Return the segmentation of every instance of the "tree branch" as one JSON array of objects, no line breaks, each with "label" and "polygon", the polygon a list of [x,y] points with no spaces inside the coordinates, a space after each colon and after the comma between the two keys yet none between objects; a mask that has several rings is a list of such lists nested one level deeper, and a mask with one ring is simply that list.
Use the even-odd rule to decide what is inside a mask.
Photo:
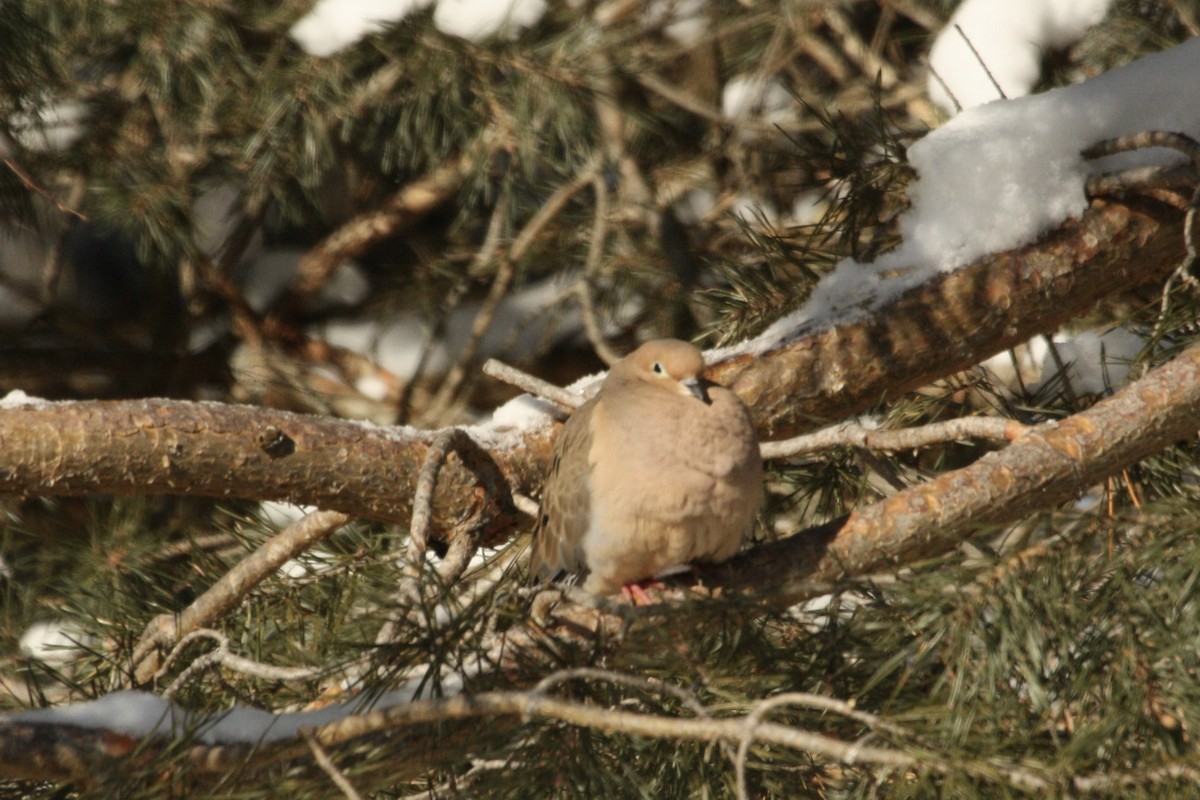
[{"label": "tree branch", "polygon": [[983,527],[1014,521],[1035,510],[1050,508],[1083,495],[1090,486],[1181,440],[1194,439],[1200,429],[1200,345],[1193,345],[1179,356],[1087,410],[1060,421],[1033,426],[1005,449],[987,454],[967,467],[946,473],[875,504],[857,509],[844,519],[778,542],[761,545],[720,567],[719,586],[761,595],[764,585],[785,604],[819,593],[839,579],[894,569],[897,565],[945,552]]},{"label": "tree branch", "polygon": [[854,324],[802,329],[758,355],[740,354],[712,365],[707,376],[734,389],[752,409],[764,439],[791,437],[812,427],[814,420],[837,419],[873,406],[885,395],[893,395],[960,371],[1037,334],[1053,330],[1091,309],[1096,301],[1116,291],[1166,279],[1183,257],[1182,213],[1163,204],[1137,199],[1122,204],[1095,200],[1081,221],[1069,221],[1039,242],[1014,251],[995,254],[908,291],[895,302]]},{"label": "tree branch", "polygon": [[[844,417],[878,402],[881,397],[951,374],[1090,309],[1096,300],[1112,292],[1166,278],[1183,255],[1182,214],[1165,205],[1140,201],[1118,204],[1097,201],[1082,221],[1068,223],[1039,244],[991,257],[916,288],[863,321],[819,330],[801,330],[756,355],[736,354],[709,367],[708,376],[733,388],[751,407],[764,438],[778,438],[810,428],[815,420]],[[407,523],[411,515],[415,478],[437,433],[210,403],[143,401],[15,404],[0,408],[0,438],[6,461],[0,467],[0,493],[25,495],[136,494],[186,493],[207,496],[286,500],[384,522]],[[525,519],[514,509],[510,492],[537,495],[554,432],[549,424],[502,436],[483,427],[468,431],[477,447],[450,457],[440,477],[434,504],[434,528],[443,539],[456,524],[480,531],[483,545],[506,539]]]}]

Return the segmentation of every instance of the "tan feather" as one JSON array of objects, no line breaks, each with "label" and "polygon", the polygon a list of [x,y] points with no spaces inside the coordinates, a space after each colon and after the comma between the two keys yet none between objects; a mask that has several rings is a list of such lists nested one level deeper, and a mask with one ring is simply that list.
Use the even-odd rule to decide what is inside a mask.
[{"label": "tan feather", "polygon": [[751,527],[762,498],[762,469],[754,427],[748,410],[729,389],[700,380],[704,359],[694,345],[672,340],[651,341],[614,365],[597,395],[570,418],[554,445],[535,536],[531,564],[534,576],[549,577],[564,571],[588,574],[584,588],[596,594],[609,594],[625,584],[649,578],[672,568],[696,562],[719,562],[735,554]]}]

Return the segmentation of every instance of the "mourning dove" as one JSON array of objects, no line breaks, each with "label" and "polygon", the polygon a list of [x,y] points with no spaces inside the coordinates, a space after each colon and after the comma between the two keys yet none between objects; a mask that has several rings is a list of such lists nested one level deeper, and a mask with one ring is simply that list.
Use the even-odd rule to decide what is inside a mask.
[{"label": "mourning dove", "polygon": [[705,363],[698,348],[678,340],[656,340],[645,344],[614,365],[595,396],[572,414],[555,443],[534,538],[531,567],[533,574],[548,578],[563,572],[588,574],[583,589],[593,595],[607,595],[629,585],[695,562],[720,562],[733,556],[750,530],[763,497],[761,457],[750,412],[730,390],[700,378]]}]

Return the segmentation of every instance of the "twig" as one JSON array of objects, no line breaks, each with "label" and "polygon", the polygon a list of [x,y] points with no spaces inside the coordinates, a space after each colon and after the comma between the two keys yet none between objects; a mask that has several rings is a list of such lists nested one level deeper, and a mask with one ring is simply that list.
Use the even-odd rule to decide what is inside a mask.
[{"label": "twig", "polygon": [[315,511],[296,521],[262,544],[259,548],[236,565],[176,617],[168,614],[157,615],[147,626],[132,655],[136,682],[145,683],[158,672],[158,659],[152,655],[157,647],[174,642],[179,638],[208,625],[237,604],[252,589],[272,574],[284,563],[316,542],[329,536],[350,521],[350,517],[342,512]]},{"label": "twig", "polygon": [[[700,718],[712,718],[711,712],[699,701],[695,694],[679,686],[610,670],[585,667],[560,670],[542,679],[531,691],[538,692],[546,692],[551,688],[565,682],[573,680],[598,680],[639,689],[650,693],[670,695]],[[732,761],[736,755],[728,742],[721,742],[723,748]]]},{"label": "twig", "polygon": [[[411,617],[422,604],[424,596],[422,575],[431,527],[433,500],[439,474],[450,452],[470,443],[470,437],[460,428],[451,428],[443,431],[431,442],[417,478],[406,556],[405,576],[397,593],[397,604],[408,610],[403,613]],[[474,552],[475,542],[468,530],[458,529],[451,534],[450,550],[438,571],[443,586],[457,578]],[[391,643],[398,634],[399,627],[396,620],[387,620],[376,636],[376,644]]]},{"label": "twig", "polygon": [[1117,788],[1132,788],[1151,785],[1164,780],[1178,780],[1200,785],[1200,770],[1195,765],[1186,763],[1177,763],[1139,770],[1132,773],[1106,773],[1078,776],[1071,779],[1071,784],[1078,793],[1085,794],[1100,792],[1109,792]]},{"label": "twig", "polygon": [[[459,305],[469,289],[471,282],[469,276],[462,276],[448,292],[443,302],[439,305],[438,314],[433,324],[429,326],[422,343],[419,357],[411,375],[405,383],[397,401],[397,423],[402,424],[408,423],[411,413],[414,394],[420,378],[424,373],[429,360],[451,314]],[[489,228],[489,237],[493,227],[499,227],[500,214],[494,213]],[[485,252],[482,247],[480,253]]]},{"label": "twig", "polygon": [[328,754],[310,730],[302,727],[299,732],[309,747],[316,763],[330,778],[335,785],[350,800],[362,800],[361,796],[346,777],[336,766]]},{"label": "twig", "polygon": [[839,447],[857,447],[873,451],[894,451],[909,450],[967,439],[980,439],[994,441],[1016,441],[1028,428],[1018,421],[999,417],[965,417],[902,430],[873,430],[851,420],[808,434],[781,441],[761,443],[760,448],[764,460],[792,457]]},{"label": "twig", "polygon": [[476,357],[479,347],[515,277],[517,268],[543,230],[563,209],[574,196],[591,182],[599,170],[600,162],[598,158],[592,158],[575,178],[559,188],[533,216],[514,239],[508,253],[501,258],[494,281],[472,325],[471,334],[431,404],[426,419],[436,419],[449,407],[467,375],[469,367]]},{"label": "twig", "polygon": [[[748,718],[681,718],[631,712],[562,700],[537,692],[500,692],[418,701],[340,720],[313,730],[320,741],[327,745],[344,743],[372,733],[424,723],[508,716],[550,719],[600,731],[674,741],[741,742],[746,737]],[[752,734],[757,741],[784,747],[843,764],[867,764],[904,770],[922,767],[945,773],[957,771],[991,780],[999,779],[1023,790],[1036,791],[1050,788],[1050,781],[1029,769],[981,762],[950,763],[917,759],[914,755],[897,750],[849,742],[799,728],[773,723],[757,723]]]},{"label": "twig", "polygon": [[601,170],[603,160],[598,156],[592,156],[582,167],[576,176],[553,193],[514,239],[508,257],[513,261],[519,262],[527,255],[534,242],[544,229],[566,206],[578,193],[592,183]]},{"label": "twig", "polygon": [[450,428],[439,434],[429,446],[425,460],[417,479],[413,513],[407,550],[408,569],[411,578],[418,579],[428,546],[433,497],[438,475],[451,450],[461,446],[470,437],[459,428]]},{"label": "twig", "polygon": [[502,258],[491,286],[473,321],[469,338],[462,349],[422,418],[425,422],[435,422],[445,415],[455,399],[468,374],[469,365],[473,362],[480,344],[494,320],[499,308],[511,285],[516,272],[516,262],[509,258]]},{"label": "twig", "polygon": [[[466,367],[473,359],[478,346],[490,326],[510,286],[515,273],[515,263],[501,256],[498,269],[485,299],[473,321],[469,338],[422,416],[426,420],[435,421],[444,414],[466,376]],[[506,188],[495,204],[484,240],[474,257],[468,271],[470,275],[482,274],[488,264],[495,260],[510,209],[510,194]],[[421,357],[422,366],[434,342],[435,331],[431,330]],[[464,280],[452,294],[451,300],[458,303],[469,284]],[[443,324],[448,315],[442,315]]]},{"label": "twig", "polygon": [[233,534],[224,532],[198,535],[181,541],[174,542],[159,549],[153,554],[152,559],[157,562],[170,560],[190,556],[198,552],[217,552],[227,550],[231,552],[235,552],[244,550],[239,541]]},{"label": "twig", "polygon": [[381,207],[356,216],[312,248],[300,261],[292,294],[293,299],[306,297],[318,291],[334,271],[346,260],[358,256],[379,240],[395,234],[399,230],[434,209],[459,189],[494,145],[495,131],[490,128],[485,130],[460,154],[397,192]]},{"label": "twig", "polygon": [[927,33],[933,33],[943,28],[943,19],[934,13],[924,8],[917,3],[910,0],[884,0],[883,5],[888,8],[892,8],[919,26],[924,28]]},{"label": "twig", "polygon": [[[419,565],[424,563],[424,553],[428,545],[430,511],[438,474],[450,451],[461,447],[471,440],[461,429],[456,428],[443,432],[431,445],[427,459],[418,478],[418,486],[414,501],[414,518],[409,540],[408,557],[410,570],[416,569],[415,578],[419,579]],[[476,542],[469,528],[459,525],[451,532],[446,555],[442,558],[437,570],[440,584],[444,586],[451,584],[462,574],[476,548]],[[419,508],[422,513],[419,520],[416,512]]]},{"label": "twig", "polygon": [[22,183],[26,188],[43,197],[52,204],[61,212],[75,217],[83,221],[88,221],[88,216],[54,197],[31,176],[11,157],[4,157],[2,162]]},{"label": "twig", "polygon": [[216,648],[198,657],[163,691],[162,696],[170,699],[197,673],[218,664],[234,671],[272,681],[302,681],[311,680],[325,673],[327,669],[304,667],[284,667],[261,663],[235,654],[231,651],[229,638],[219,631],[208,628],[201,628],[181,637],[164,660],[163,664],[153,677],[157,680],[162,677],[187,645],[200,638],[208,638],[216,642]]},{"label": "twig", "polygon": [[609,367],[621,358],[606,342],[598,320],[591,293],[590,280],[596,275],[607,236],[608,214],[608,192],[604,176],[598,173],[593,180],[595,199],[594,223],[583,273],[576,282],[575,291],[579,304],[586,334],[596,353]]},{"label": "twig", "polygon": [[648,692],[671,695],[700,718],[711,718],[709,711],[698,699],[695,694],[675,685],[652,680],[610,670],[584,667],[560,670],[545,677],[533,687],[532,692],[547,692],[552,688],[572,680],[597,680],[640,689]]},{"label": "twig", "polygon": [[591,86],[604,156],[616,166],[620,179],[618,185],[621,210],[631,212],[635,218],[650,222],[656,216],[652,206],[654,194],[642,173],[641,167],[628,149],[629,134],[626,128],[626,115],[619,100],[620,92],[615,75],[616,71],[606,53],[595,51],[592,56],[594,67]]},{"label": "twig", "polygon": [[485,374],[496,379],[517,387],[535,396],[549,401],[567,410],[574,410],[588,400],[587,396],[577,394],[529,374],[493,358],[486,361],[482,369]]},{"label": "twig", "polygon": [[923,57],[923,61],[930,74],[936,81],[954,105],[955,113],[960,113],[963,109],[961,103],[951,89],[946,81],[927,58]]},{"label": "twig", "polygon": [[[738,800],[748,800],[745,769],[748,753],[763,718],[767,712],[781,706],[789,705],[833,712],[865,724],[875,730],[881,730],[897,736],[906,737],[910,734],[902,728],[871,714],[857,710],[852,704],[842,700],[808,693],[791,692],[773,696],[758,703],[744,719],[744,732],[739,743],[735,758],[735,782]],[[856,743],[843,761],[848,765],[854,765],[857,759],[853,752]],[[926,761],[926,766],[932,766],[940,772],[949,771],[949,764],[930,764]]]},{"label": "twig", "polygon": [[960,25],[956,23],[954,27],[956,31],[960,36],[996,90],[1000,99],[1007,99],[1006,94],[986,63],[970,39]]},{"label": "twig", "polygon": [[823,19],[833,32],[840,37],[843,51],[849,59],[857,64],[864,75],[872,79],[878,77],[879,85],[886,90],[900,82],[895,70],[890,64],[878,57],[866,44],[854,29],[839,6],[831,6],[824,10]]}]

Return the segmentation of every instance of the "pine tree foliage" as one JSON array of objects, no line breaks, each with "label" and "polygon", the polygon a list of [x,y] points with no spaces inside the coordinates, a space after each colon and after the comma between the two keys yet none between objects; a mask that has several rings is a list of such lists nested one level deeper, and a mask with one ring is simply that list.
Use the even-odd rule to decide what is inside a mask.
[{"label": "pine tree foliage", "polygon": [[[412,315],[433,342],[454,332],[455,314],[551,281],[554,296],[488,336],[509,344],[548,319],[535,348],[498,350],[562,384],[599,366],[589,335],[569,326],[581,307],[597,312],[601,337],[619,350],[650,336],[672,335],[717,345],[745,339],[802,304],[817,280],[845,256],[871,257],[893,246],[909,173],[903,149],[939,120],[918,97],[929,22],[944,19],[949,3],[710,2],[710,35],[685,45],[636,3],[599,25],[596,3],[556,3],[533,29],[474,43],[440,32],[427,8],[325,59],[305,54],[286,33],[311,2],[94,3],[88,1],[8,2],[0,16],[1,286],[33,311],[1,320],[0,386],[56,398],[150,396],[239,400],[437,426],[485,412],[499,397],[474,374],[482,353],[458,350],[470,376],[455,386],[451,367],[431,356],[420,374],[395,374],[380,364],[380,347],[349,355],[322,339],[326,325]],[[900,573],[848,580],[832,594],[782,612],[739,598],[705,599],[630,616],[615,655],[595,641],[538,654],[561,669],[599,667],[641,682],[587,674],[552,688],[556,697],[669,718],[743,718],[771,697],[799,691],[847,701],[867,717],[784,703],[766,714],[769,721],[914,757],[909,769],[824,757],[755,741],[740,760],[736,745],[646,737],[543,718],[498,717],[476,724],[433,723],[331,749],[337,768],[363,793],[383,797],[737,797],[739,759],[748,797],[1018,797],[1024,770],[1062,796],[1159,797],[1197,794],[1193,728],[1200,717],[1196,538],[1200,453],[1194,440],[1143,461],[1069,508],[1044,511]],[[435,555],[421,566],[418,596],[401,593],[409,532],[355,522],[288,564],[170,658],[152,686],[194,712],[219,712],[238,704],[283,712],[408,685],[418,698],[531,686],[547,675],[545,659],[502,674],[478,669],[499,633],[525,625],[532,614],[516,547],[489,552],[458,580],[439,584]],[[0,667],[0,707],[11,709],[93,699],[132,685],[133,649],[156,614],[178,614],[277,529],[254,504],[181,498],[25,498],[0,505],[0,625],[9,655]],[[963,442],[887,457],[848,447],[776,463],[759,536],[794,532],[976,459],[993,445]],[[197,789],[182,740],[71,787],[18,783],[0,787],[3,797],[342,796],[306,750],[264,774],[245,766]],[[986,413],[1032,423],[1069,416],[1097,399],[1074,390],[1066,365],[1031,388],[980,368],[882,400],[867,418],[890,428]],[[1048,70],[1048,82],[1069,82],[1185,38],[1197,15],[1185,2],[1129,2]],[[1200,296],[1180,281],[1165,304],[1157,292],[1118,297],[1079,323],[1149,334],[1134,374],[1166,361],[1196,338]],[[292,283],[265,304],[250,303],[254,271],[268,252],[316,253],[328,246],[336,266],[353,259],[369,294],[316,302]],[[783,116],[722,114],[720,88],[737,75],[776,80],[792,102]],[[22,654],[16,643],[33,622],[64,624],[61,653]],[[204,659],[222,646],[241,658],[298,671],[252,674]],[[248,346],[273,354],[254,386],[237,361]],[[360,390],[363,372],[391,381],[383,401]]]}]

